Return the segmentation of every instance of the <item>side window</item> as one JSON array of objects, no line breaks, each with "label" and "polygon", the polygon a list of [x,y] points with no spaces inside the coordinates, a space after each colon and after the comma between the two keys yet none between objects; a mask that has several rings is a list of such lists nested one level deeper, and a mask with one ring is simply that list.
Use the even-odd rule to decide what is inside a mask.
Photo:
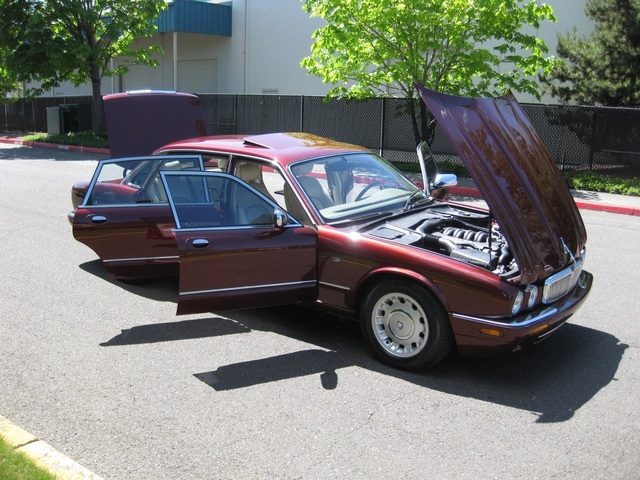
[{"label": "side window", "polygon": [[280,171],[276,168],[252,160],[236,158],[233,167],[233,175],[242,179],[254,188],[262,193],[290,215],[294,220],[308,225],[313,224],[292,189],[285,180]]},{"label": "side window", "polygon": [[279,205],[281,208],[286,210],[286,205],[284,191],[284,178],[278,170],[270,166],[266,165],[250,160],[240,159],[235,160],[233,175],[242,179],[254,188]]},{"label": "side window", "polygon": [[206,171],[217,171],[226,172],[227,166],[229,162],[229,155],[213,154],[205,154],[203,157],[204,166]]},{"label": "side window", "polygon": [[90,190],[85,201],[85,205],[99,206],[104,205],[134,205],[147,203],[160,204],[166,204],[168,199],[158,172],[171,170],[186,171],[202,171],[202,159],[198,156],[186,156],[174,157],[155,156],[153,157],[141,157],[109,160],[100,162],[90,186]]},{"label": "side window", "polygon": [[227,227],[260,226],[273,226],[273,219],[274,205],[234,178],[224,174],[192,175],[166,174],[164,178],[172,200],[178,228],[204,228]]},{"label": "side window", "polygon": [[166,175],[164,178],[172,200],[178,228],[207,228],[225,226],[225,209],[222,200],[225,188],[225,178],[213,177],[181,175]]},{"label": "side window", "polygon": [[147,182],[143,186],[136,201],[138,203],[167,203],[168,199],[160,175],[159,171],[197,171],[201,170],[198,158],[177,158],[169,157],[158,164]]},{"label": "side window", "polygon": [[87,196],[85,200],[85,205],[120,205],[135,204],[140,190],[157,164],[157,160],[153,160],[137,158],[121,159],[113,161],[100,162],[93,179]]}]

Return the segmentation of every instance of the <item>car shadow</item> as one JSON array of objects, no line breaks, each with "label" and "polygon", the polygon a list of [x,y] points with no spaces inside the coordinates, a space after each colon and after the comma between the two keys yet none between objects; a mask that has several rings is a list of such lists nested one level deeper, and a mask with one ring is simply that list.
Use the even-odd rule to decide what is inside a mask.
[{"label": "car shadow", "polygon": [[[342,368],[359,367],[444,393],[490,402],[531,412],[539,423],[566,421],[614,378],[627,346],[611,334],[571,323],[567,324],[547,340],[529,349],[501,358],[470,358],[452,354],[444,362],[425,372],[415,373],[394,369],[375,360],[365,346],[357,323],[301,306],[289,306],[219,312],[208,318],[188,319],[180,321],[140,325],[123,330],[111,339],[100,344],[105,347],[154,343],[233,335],[261,331],[275,333],[307,343],[315,347],[276,356],[267,356],[259,359],[219,366],[214,370],[195,373],[195,377],[217,391],[237,389],[304,376],[318,375],[321,386],[329,391],[339,387],[338,371]],[[152,300],[177,304],[178,299],[178,278],[160,278],[137,284],[107,279],[101,261],[96,260],[79,265],[82,269],[132,293]]]},{"label": "car shadow", "polygon": [[424,387],[458,396],[473,398],[529,411],[536,415],[536,423],[567,421],[599,391],[613,380],[627,345],[621,344],[617,338],[607,333],[573,324],[567,324],[552,337],[534,348],[505,357],[484,359],[468,358],[453,354],[441,364],[426,372],[417,373],[405,372],[385,366],[371,357],[363,342],[358,325],[354,322],[345,322],[326,314],[295,306],[289,306],[276,309],[224,312],[226,316],[254,330],[265,330],[285,335],[318,346],[325,350],[315,348],[258,360],[222,366],[213,371],[197,373],[196,377],[216,390],[227,390],[301,376],[319,374],[322,386],[329,389],[338,387],[338,369],[357,366]]},{"label": "car shadow", "polygon": [[136,326],[129,329],[125,329],[107,342],[100,343],[101,346],[118,346],[155,343],[231,335],[242,333],[249,333],[250,329],[243,325],[220,317],[200,319]]},{"label": "car shadow", "polygon": [[[318,375],[322,387],[330,391],[339,387],[339,369],[358,367],[444,393],[490,402],[531,412],[539,423],[565,421],[613,380],[627,346],[611,334],[569,323],[546,341],[530,349],[502,358],[483,359],[462,357],[454,354],[428,372],[414,373],[393,369],[375,360],[364,345],[358,324],[321,312],[295,305],[289,306],[222,312],[209,318],[135,326],[100,344],[106,347],[223,336],[262,331],[280,334],[309,344],[315,347],[271,357],[265,349],[265,358],[219,366],[213,370],[195,373],[195,377],[217,391],[239,389],[304,376]],[[157,290],[159,281],[148,287],[122,286],[133,291]],[[174,301],[173,293],[163,301]]]},{"label": "car shadow", "polygon": [[98,259],[80,264],[79,267],[86,272],[89,273],[136,295],[156,301],[165,302],[178,303],[179,280],[178,277],[168,277],[144,279],[133,280],[129,281],[125,280],[119,280],[108,278],[101,260]]}]

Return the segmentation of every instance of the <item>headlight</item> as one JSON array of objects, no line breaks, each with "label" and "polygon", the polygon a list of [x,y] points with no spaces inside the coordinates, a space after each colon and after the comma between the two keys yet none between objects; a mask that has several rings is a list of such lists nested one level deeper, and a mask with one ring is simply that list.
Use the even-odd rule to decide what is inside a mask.
[{"label": "headlight", "polygon": [[530,309],[534,307],[539,297],[539,291],[538,287],[534,285],[530,287],[529,291],[529,295],[527,305],[528,309]]},{"label": "headlight", "polygon": [[524,295],[522,291],[519,291],[514,300],[511,313],[514,316],[519,312],[522,306]]}]

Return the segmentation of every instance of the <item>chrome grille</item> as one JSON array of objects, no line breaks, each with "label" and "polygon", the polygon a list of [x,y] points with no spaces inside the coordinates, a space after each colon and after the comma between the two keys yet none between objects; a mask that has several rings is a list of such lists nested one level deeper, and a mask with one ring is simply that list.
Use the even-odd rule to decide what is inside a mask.
[{"label": "chrome grille", "polygon": [[583,258],[578,258],[573,264],[561,271],[548,278],[545,282],[543,290],[542,303],[547,304],[552,303],[567,294],[576,284],[581,274],[583,263]]}]

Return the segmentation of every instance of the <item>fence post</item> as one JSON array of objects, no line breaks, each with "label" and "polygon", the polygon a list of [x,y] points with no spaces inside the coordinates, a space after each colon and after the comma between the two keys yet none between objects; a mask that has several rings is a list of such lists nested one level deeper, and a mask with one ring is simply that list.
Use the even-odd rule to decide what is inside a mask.
[{"label": "fence post", "polygon": [[304,103],[305,97],[304,95],[300,95],[300,106],[299,119],[300,117],[299,126],[299,132],[303,132],[304,130]]},{"label": "fence post", "polygon": [[35,100],[30,101],[32,108],[32,114],[33,128],[30,130],[34,132],[39,130],[37,128],[37,123],[35,105]]},{"label": "fence post", "polygon": [[384,157],[384,131],[385,119],[386,103],[386,99],[382,97],[381,102],[381,120],[380,127],[379,148],[379,152],[380,156]]},{"label": "fence post", "polygon": [[235,118],[234,133],[237,134],[238,132],[238,94],[234,94],[234,120]]},{"label": "fence post", "polygon": [[591,125],[591,136],[589,158],[588,164],[589,166],[589,171],[593,171],[593,161],[595,145],[596,131],[596,127],[597,107],[594,107]]}]

